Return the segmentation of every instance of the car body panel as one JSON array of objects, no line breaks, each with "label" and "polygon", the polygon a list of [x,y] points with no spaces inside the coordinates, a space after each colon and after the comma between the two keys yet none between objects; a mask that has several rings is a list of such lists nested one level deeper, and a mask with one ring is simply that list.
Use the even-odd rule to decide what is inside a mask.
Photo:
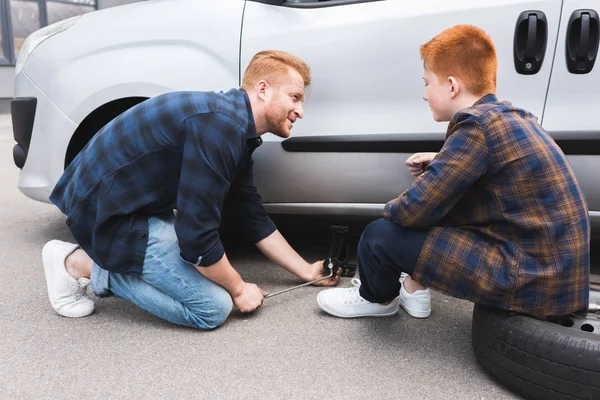
[{"label": "car body panel", "polygon": [[597,59],[591,72],[584,74],[573,74],[567,70],[565,49],[567,28],[572,11],[583,9],[590,9],[600,12],[600,0],[564,0],[561,22],[560,33],[557,40],[558,46],[548,92],[548,97],[543,119],[543,126],[549,130],[571,131],[575,132],[600,131],[599,95],[600,91],[600,63]]},{"label": "car body panel", "polygon": [[42,90],[22,72],[16,78],[16,90],[20,97],[37,97],[37,104],[36,117],[34,121],[32,138],[26,162],[19,175],[18,186],[22,193],[35,200],[49,202],[48,198],[56,182],[64,170],[64,156],[72,134],[78,126],[58,109]]},{"label": "car body panel", "polygon": [[[16,97],[30,96],[38,98],[38,107],[29,154],[19,177],[19,187],[28,197],[47,202],[49,194],[64,169],[66,149],[79,123],[104,104],[126,97],[151,97],[172,90],[225,90],[239,85],[242,72],[256,51],[272,48],[288,51],[310,62],[314,78],[305,103],[306,118],[296,122],[291,134],[297,138],[353,138],[378,136],[401,142],[400,150],[388,151],[286,151],[280,138],[267,134],[262,145],[255,153],[255,181],[268,212],[379,216],[384,204],[410,186],[413,180],[403,163],[415,148],[402,144],[415,141],[426,151],[432,143],[443,141],[447,123],[435,123],[423,99],[422,66],[418,47],[446,28],[460,23],[475,24],[487,31],[495,42],[499,63],[497,96],[534,113],[551,134],[584,138],[600,130],[600,117],[593,112],[597,106],[598,66],[587,76],[574,78],[564,68],[564,28],[570,11],[580,8],[600,9],[599,0],[479,1],[471,0],[369,1],[347,5],[343,0],[326,4],[315,3],[309,8],[291,3],[280,6],[241,0],[155,0],[85,14],[70,28],[47,39],[34,49],[16,80]],[[541,70],[532,76],[516,73],[512,56],[516,19],[526,10],[543,10],[548,22],[547,50]],[[567,155],[587,198],[594,231],[600,223],[600,188],[593,172],[600,168],[600,156],[584,150]]]},{"label": "car body panel", "polygon": [[74,26],[46,40],[32,52],[24,70],[67,116],[78,123],[94,109],[112,100],[124,97],[139,96],[149,97],[175,90],[226,90],[239,84],[239,54],[240,32],[244,2],[239,0],[174,0],[152,2],[147,4],[139,3],[97,11],[82,16]]},{"label": "car body panel", "polygon": [[[557,22],[549,26],[547,55],[540,71],[534,75],[519,75],[514,68],[513,53],[514,26],[520,13],[531,9],[543,11],[550,21],[559,21],[561,1],[456,1],[424,0],[417,2],[387,1],[369,2],[336,7],[312,8],[277,7],[249,1],[245,9],[242,39],[242,70],[246,67],[254,53],[264,48],[281,48],[309,61],[314,77],[305,106],[306,118],[295,123],[292,133],[293,137],[352,135],[405,135],[407,141],[432,137],[443,139],[448,123],[436,123],[423,97],[422,64],[418,47],[444,29],[460,23],[477,25],[487,31],[495,42],[499,61],[498,96],[542,116],[558,29]],[[255,152],[256,184],[266,203],[384,203],[397,196],[414,181],[403,163],[413,152],[385,153],[288,153],[279,146],[280,138],[265,134],[263,146]]]}]

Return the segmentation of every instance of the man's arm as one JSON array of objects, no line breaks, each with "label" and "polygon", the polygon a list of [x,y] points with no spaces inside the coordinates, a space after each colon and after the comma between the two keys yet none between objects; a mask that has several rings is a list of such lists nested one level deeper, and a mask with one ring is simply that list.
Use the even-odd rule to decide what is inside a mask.
[{"label": "man's arm", "polygon": [[[255,244],[269,259],[278,264],[296,276],[305,281],[311,281],[322,277],[322,272],[323,260],[311,264],[305,261],[289,244],[277,229],[272,234]],[[316,285],[323,286],[335,286],[339,281],[340,271],[332,278],[316,283]]]},{"label": "man's arm", "polygon": [[472,116],[466,115],[464,120],[457,122],[454,126],[442,149],[428,166],[426,171],[416,179],[412,186],[397,198],[387,203],[384,210],[384,218],[406,227],[431,227],[441,220],[469,189],[471,185],[487,172],[489,161],[489,154],[484,133]]},{"label": "man's arm", "polygon": [[202,267],[196,266],[196,268],[202,275],[226,289],[230,294],[235,305],[242,312],[250,312],[262,305],[266,292],[262,291],[257,285],[244,282],[238,272],[233,268],[225,254],[217,263],[207,267]]},{"label": "man's arm", "polygon": [[241,157],[244,137],[238,126],[228,116],[207,114],[190,118],[186,123],[186,137],[183,149],[183,158],[177,200],[177,215],[175,225],[182,259],[193,264],[202,275],[222,286],[229,292],[237,308],[244,312],[251,311],[261,305],[265,294],[256,285],[245,283],[231,265],[225,255],[218,231],[221,223],[221,211],[225,197],[230,187],[230,182]]},{"label": "man's arm", "polygon": [[221,114],[203,114],[188,119],[185,126],[186,136],[183,148],[183,157],[176,204],[177,212],[175,227],[182,258],[196,265],[207,267],[217,263],[224,256],[224,249],[219,237],[219,230],[221,223],[221,213],[224,199],[229,189],[233,173],[241,158],[242,146],[242,137],[233,121]]},{"label": "man's arm", "polygon": [[[250,158],[245,168],[241,170],[233,183],[227,199],[227,211],[231,212],[246,237],[251,241],[270,259],[304,281],[312,281],[322,276],[322,261],[311,264],[304,260],[289,244],[277,229],[265,210],[260,197],[253,182],[253,164]],[[339,281],[339,276],[316,283],[321,286],[327,286],[336,285]]]}]

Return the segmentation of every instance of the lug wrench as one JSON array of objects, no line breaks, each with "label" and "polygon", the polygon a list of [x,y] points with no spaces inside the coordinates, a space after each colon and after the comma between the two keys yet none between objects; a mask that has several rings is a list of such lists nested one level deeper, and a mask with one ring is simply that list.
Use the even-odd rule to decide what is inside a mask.
[{"label": "lug wrench", "polygon": [[286,289],[276,292],[268,294],[264,297],[267,298],[272,297],[298,288],[310,285],[317,282],[330,278],[333,276],[333,267],[334,267],[333,263],[330,258],[328,266],[326,267],[328,267],[330,271],[329,275],[309,282],[304,283],[300,285]]},{"label": "lug wrench", "polygon": [[[354,276],[357,267],[355,265],[347,263],[348,249],[348,242],[347,238],[348,234],[348,227],[344,226],[332,226],[330,227],[331,237],[329,253],[329,257],[324,261],[322,274],[324,275],[323,277],[303,284],[266,295],[265,298],[271,297],[302,287],[330,278],[334,275],[334,271],[341,269],[341,277],[350,277]],[[329,274],[325,276],[328,268]]]}]

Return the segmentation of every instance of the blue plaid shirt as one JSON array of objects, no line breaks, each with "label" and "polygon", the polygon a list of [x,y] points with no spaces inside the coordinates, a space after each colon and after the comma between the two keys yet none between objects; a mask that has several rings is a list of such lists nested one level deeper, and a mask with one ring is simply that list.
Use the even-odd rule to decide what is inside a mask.
[{"label": "blue plaid shirt", "polygon": [[100,267],[110,271],[134,275],[142,272],[148,237],[148,216],[177,212],[175,226],[182,258],[197,265],[208,266],[220,260],[225,252],[218,233],[223,205],[226,198],[246,236],[255,243],[270,235],[276,228],[266,213],[253,182],[251,153],[263,142],[257,135],[248,97],[243,90],[233,89],[226,93],[202,92],[173,92],[147,100],[125,112],[105,126],[88,144],[65,171],[49,198],[67,217],[67,223],[76,241]]}]

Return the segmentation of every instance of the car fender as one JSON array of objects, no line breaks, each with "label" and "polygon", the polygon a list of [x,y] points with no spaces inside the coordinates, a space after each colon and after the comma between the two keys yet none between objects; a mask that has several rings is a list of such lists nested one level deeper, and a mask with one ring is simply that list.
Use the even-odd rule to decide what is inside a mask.
[{"label": "car fender", "polygon": [[99,11],[84,15],[74,26],[42,42],[31,54],[24,68],[24,72],[51,100],[67,117],[76,123],[80,123],[91,111],[108,102],[122,97],[139,96],[149,97],[175,90],[225,90],[239,85],[239,53],[241,26],[244,2],[240,0],[173,0],[133,4]]}]

